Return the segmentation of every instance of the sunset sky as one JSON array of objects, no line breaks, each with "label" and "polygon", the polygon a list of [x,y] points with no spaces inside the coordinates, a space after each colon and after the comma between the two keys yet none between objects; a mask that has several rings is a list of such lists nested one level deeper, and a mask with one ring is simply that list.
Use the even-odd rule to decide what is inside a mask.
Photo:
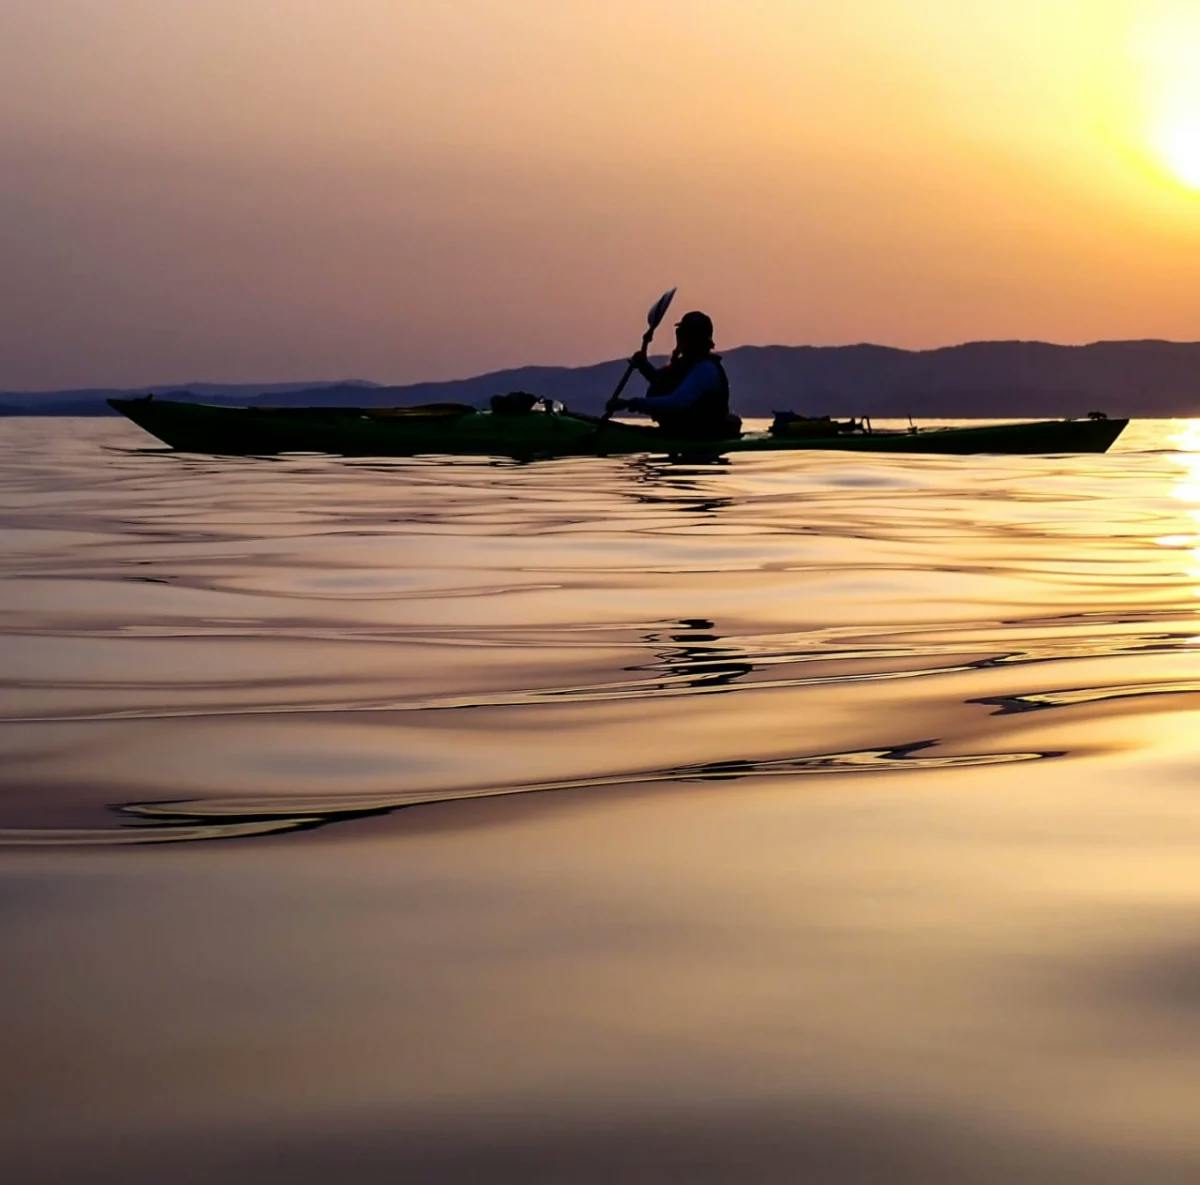
[{"label": "sunset sky", "polygon": [[630,352],[648,303],[667,286],[716,318],[719,346],[754,343],[941,345],[974,338],[1200,338],[1200,1],[1182,0],[369,0],[3,0],[0,16],[0,388],[361,377],[393,382],[454,377],[521,363],[585,363]]}]

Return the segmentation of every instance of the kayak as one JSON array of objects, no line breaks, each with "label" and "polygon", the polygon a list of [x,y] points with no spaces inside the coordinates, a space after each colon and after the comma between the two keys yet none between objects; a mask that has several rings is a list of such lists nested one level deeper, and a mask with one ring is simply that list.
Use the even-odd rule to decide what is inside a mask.
[{"label": "kayak", "polygon": [[321,452],[357,456],[472,455],[531,458],[652,453],[679,456],[718,456],[726,453],[813,450],[929,454],[1049,454],[1106,452],[1129,422],[1093,414],[1090,418],[962,427],[874,430],[860,422],[803,421],[807,431],[751,432],[726,439],[698,440],[669,435],[662,430],[555,410],[530,410],[519,414],[482,411],[457,403],[412,408],[234,407],[148,398],[108,400],[112,407],[168,446],[181,451],[241,455],[266,455],[284,452]]}]

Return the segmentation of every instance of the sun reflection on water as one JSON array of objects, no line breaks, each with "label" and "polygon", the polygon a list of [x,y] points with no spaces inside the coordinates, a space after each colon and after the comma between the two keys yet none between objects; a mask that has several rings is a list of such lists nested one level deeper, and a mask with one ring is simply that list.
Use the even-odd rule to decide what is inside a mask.
[{"label": "sun reflection on water", "polygon": [[1187,575],[1198,583],[1193,595],[1200,597],[1200,420],[1190,420],[1183,423],[1170,441],[1177,451],[1174,460],[1181,466],[1182,472],[1172,491],[1173,497],[1186,505],[1184,513],[1191,529],[1181,532],[1160,537],[1157,542],[1165,547],[1187,550],[1190,554]]}]

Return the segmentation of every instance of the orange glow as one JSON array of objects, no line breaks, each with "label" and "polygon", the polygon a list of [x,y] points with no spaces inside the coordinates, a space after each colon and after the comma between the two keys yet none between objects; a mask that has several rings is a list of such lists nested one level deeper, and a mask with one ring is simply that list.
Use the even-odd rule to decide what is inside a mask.
[{"label": "orange glow", "polygon": [[78,5],[10,0],[0,21],[0,67],[13,99],[0,112],[6,170],[3,212],[15,226],[0,304],[0,387],[356,375],[394,381],[450,377],[531,361],[580,363],[627,353],[646,294],[678,283],[682,299],[714,313],[722,347],[748,342],[938,344],[978,338],[1192,338],[1200,267],[1193,184],[1200,186],[1200,19],[1191,0],[933,0],[921,5],[872,0],[837,6],[782,0],[641,3],[636,0],[419,0],[280,5],[266,0]]}]

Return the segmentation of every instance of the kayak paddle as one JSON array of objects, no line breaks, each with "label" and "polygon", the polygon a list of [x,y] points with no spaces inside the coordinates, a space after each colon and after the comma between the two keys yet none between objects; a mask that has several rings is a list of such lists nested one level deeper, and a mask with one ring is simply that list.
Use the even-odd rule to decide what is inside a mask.
[{"label": "kayak paddle", "polygon": [[[661,296],[650,309],[647,315],[647,329],[643,336],[641,347],[643,353],[647,350],[657,329],[664,317],[677,290],[673,288]],[[636,368],[630,361],[624,374],[607,403],[602,420],[607,421],[614,413],[616,409],[615,405]]]}]

